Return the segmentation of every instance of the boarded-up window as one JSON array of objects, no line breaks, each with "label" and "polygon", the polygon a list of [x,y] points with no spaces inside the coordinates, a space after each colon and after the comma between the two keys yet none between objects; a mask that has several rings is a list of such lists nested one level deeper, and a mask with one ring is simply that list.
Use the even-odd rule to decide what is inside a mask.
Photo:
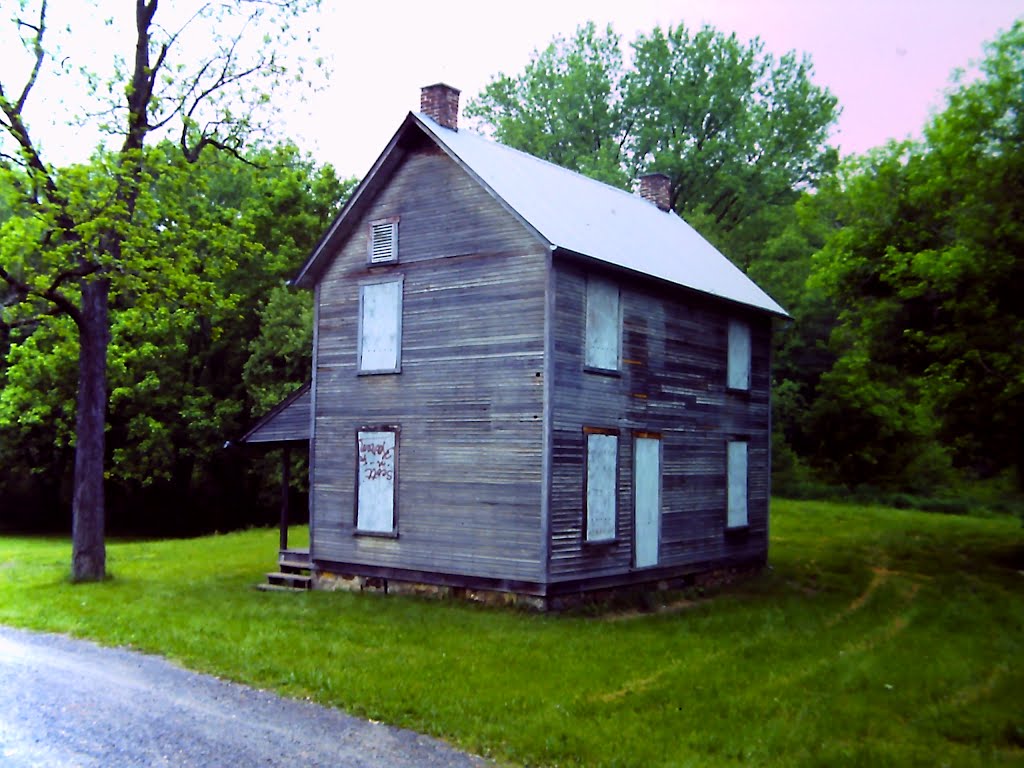
[{"label": "boarded-up window", "polygon": [[400,368],[402,297],[402,279],[360,285],[360,307],[358,369],[362,372],[397,372]]},{"label": "boarded-up window", "polygon": [[586,487],[586,540],[590,542],[613,540],[616,535],[616,499],[618,438],[616,434],[587,433]]},{"label": "boarded-up window", "polygon": [[357,433],[357,469],[358,473],[356,527],[358,531],[389,534],[395,531],[395,491],[397,472],[397,433],[394,429],[362,430]]},{"label": "boarded-up window", "polygon": [[370,225],[369,260],[371,264],[395,262],[398,258],[398,218],[390,218],[371,222]]},{"label": "boarded-up window", "polygon": [[634,562],[637,567],[649,567],[658,563],[660,527],[661,455],[661,440],[657,437],[647,435],[636,437],[634,441]]},{"label": "boarded-up window", "polygon": [[611,282],[590,277],[587,281],[586,306],[585,366],[607,370],[618,370],[619,364],[621,316],[619,288]]},{"label": "boarded-up window", "polygon": [[733,320],[728,323],[728,362],[727,385],[729,389],[746,390],[750,389],[751,345],[750,328],[745,322]]},{"label": "boarded-up window", "polygon": [[727,490],[727,524],[729,528],[742,527],[748,525],[748,505],[747,501],[748,477],[748,443],[744,441],[733,441],[728,443]]}]

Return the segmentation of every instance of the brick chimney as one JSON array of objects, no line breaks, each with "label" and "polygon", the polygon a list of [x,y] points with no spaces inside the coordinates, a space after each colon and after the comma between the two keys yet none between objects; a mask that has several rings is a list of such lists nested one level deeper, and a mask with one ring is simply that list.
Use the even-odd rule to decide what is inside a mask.
[{"label": "brick chimney", "polygon": [[442,126],[457,132],[459,101],[460,91],[442,82],[421,88],[420,111]]},{"label": "brick chimney", "polygon": [[663,173],[651,173],[640,177],[639,182],[639,195],[644,199],[654,204],[663,211],[669,211],[671,207],[671,179]]}]

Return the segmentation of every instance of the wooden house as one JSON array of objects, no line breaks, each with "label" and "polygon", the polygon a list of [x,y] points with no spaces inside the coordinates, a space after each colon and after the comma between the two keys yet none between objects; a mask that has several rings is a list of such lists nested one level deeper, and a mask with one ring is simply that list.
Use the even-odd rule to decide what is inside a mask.
[{"label": "wooden house", "polygon": [[[590,592],[675,581],[705,571],[761,566],[767,559],[769,520],[771,322],[786,312],[669,208],[669,180],[660,174],[643,178],[635,196],[457,128],[459,91],[442,84],[422,89],[421,112],[409,114],[293,281],[315,294],[313,376],[309,391],[293,400],[310,421],[295,439],[308,440],[310,455],[310,567],[315,585],[388,588],[422,586],[514,594],[545,605]],[[282,424],[287,408],[270,415]]]}]

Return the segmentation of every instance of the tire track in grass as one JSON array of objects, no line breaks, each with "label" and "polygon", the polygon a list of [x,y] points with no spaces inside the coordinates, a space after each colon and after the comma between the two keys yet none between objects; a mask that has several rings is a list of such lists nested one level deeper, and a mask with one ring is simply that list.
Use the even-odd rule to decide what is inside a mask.
[{"label": "tire track in grass", "polygon": [[872,578],[863,592],[855,597],[844,609],[828,620],[825,624],[826,628],[832,628],[850,616],[863,609],[877,591],[894,577],[902,577],[911,580],[910,599],[914,597],[924,581],[930,581],[931,577],[921,574],[889,569],[883,565],[878,566],[871,566]]},{"label": "tire track in grass", "polygon": [[[791,686],[803,680],[818,676],[822,670],[850,657],[872,651],[885,643],[891,642],[909,626],[910,620],[908,615],[922,584],[914,581],[896,595],[904,605],[891,619],[858,639],[842,644],[835,654],[822,655],[807,662],[795,658],[792,663],[798,665],[798,669],[790,674],[770,675],[763,678],[759,685],[751,685],[751,690],[765,690],[776,688],[780,685]],[[917,574],[902,574],[898,572],[872,568],[881,571],[864,592],[856,598],[836,617],[825,622],[824,629],[832,629],[845,619],[861,609],[896,574],[912,578]]]},{"label": "tire track in grass", "polygon": [[[926,575],[890,569],[883,565],[870,567],[872,577],[867,587],[839,612],[824,622],[824,629],[832,629],[864,608],[879,591],[897,577],[911,580],[900,596],[909,607],[869,635],[841,646],[837,655],[844,656],[869,652],[884,643],[890,642],[910,625],[906,612],[914,601],[923,583],[932,579]],[[609,704],[620,701],[627,696],[642,693],[654,689],[683,663],[684,659],[677,659],[646,676],[629,679],[615,690],[590,695],[588,701]],[[800,669],[792,674],[766,678],[759,688],[764,689],[780,684],[790,685],[819,673],[821,669],[834,663],[835,658],[830,656],[811,661],[810,665],[800,664]],[[706,667],[717,662],[728,654],[742,653],[771,638],[760,636],[702,657],[698,665],[686,664],[691,669]],[[662,607],[657,613],[674,613],[695,607],[705,601],[681,600]],[[632,611],[614,615],[604,619],[611,621],[631,620],[647,614]]]},{"label": "tire track in grass", "polygon": [[946,699],[935,706],[936,713],[956,709],[961,709],[971,705],[980,700],[991,696],[997,685],[1009,670],[1006,664],[1001,664],[996,666],[984,680],[973,684],[964,686],[951,693]]}]

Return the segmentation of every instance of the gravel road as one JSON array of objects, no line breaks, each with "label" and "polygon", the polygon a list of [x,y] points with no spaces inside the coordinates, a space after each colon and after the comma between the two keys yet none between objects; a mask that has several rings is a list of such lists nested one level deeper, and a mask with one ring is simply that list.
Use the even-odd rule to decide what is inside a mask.
[{"label": "gravel road", "polygon": [[375,766],[436,768],[490,765],[485,760],[456,751],[443,742],[411,732],[358,719],[333,710],[193,673],[160,658],[121,649],[111,649],[58,635],[40,634],[0,627],[0,766],[7,768],[116,768],[162,766],[263,766],[358,768]]}]

